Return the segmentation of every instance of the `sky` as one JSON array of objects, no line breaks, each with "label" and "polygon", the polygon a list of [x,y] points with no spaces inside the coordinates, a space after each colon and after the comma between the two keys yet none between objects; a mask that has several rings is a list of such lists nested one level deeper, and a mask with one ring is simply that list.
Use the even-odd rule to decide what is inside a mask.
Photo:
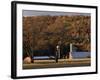
[{"label": "sky", "polygon": [[67,12],[61,12],[49,11],[40,11],[28,10],[23,10],[23,14],[21,15],[26,16],[46,16],[47,15],[51,16],[55,16],[66,15],[71,16],[74,15],[72,16],[76,15],[89,16],[90,16],[90,13],[79,13]]}]

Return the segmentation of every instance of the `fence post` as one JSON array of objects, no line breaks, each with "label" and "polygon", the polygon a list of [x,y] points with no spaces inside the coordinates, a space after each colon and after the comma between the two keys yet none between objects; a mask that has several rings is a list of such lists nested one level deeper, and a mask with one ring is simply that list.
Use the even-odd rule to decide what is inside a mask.
[{"label": "fence post", "polygon": [[56,53],[55,58],[57,64],[58,62],[58,52],[56,50]]},{"label": "fence post", "polygon": [[70,49],[69,56],[69,60],[73,59],[72,58],[72,43],[70,43]]}]

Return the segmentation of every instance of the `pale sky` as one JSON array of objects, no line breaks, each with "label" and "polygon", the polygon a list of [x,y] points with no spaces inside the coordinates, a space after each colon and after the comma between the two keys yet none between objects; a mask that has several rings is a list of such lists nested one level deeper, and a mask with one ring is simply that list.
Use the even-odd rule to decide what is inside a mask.
[{"label": "pale sky", "polygon": [[23,10],[23,16],[47,16],[45,15],[53,16],[66,15],[70,16],[75,15],[90,16],[92,14],[88,13],[79,13],[67,12],[60,12],[48,11],[40,11],[28,10]]}]

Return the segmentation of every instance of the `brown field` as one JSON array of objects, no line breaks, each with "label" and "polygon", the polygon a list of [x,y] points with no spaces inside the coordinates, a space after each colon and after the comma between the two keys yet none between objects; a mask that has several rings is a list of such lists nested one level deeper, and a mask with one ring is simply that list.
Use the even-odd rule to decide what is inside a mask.
[{"label": "brown field", "polygon": [[91,64],[91,59],[90,58],[87,58],[83,59],[71,59],[73,60],[65,59],[59,59],[57,64],[55,61],[56,60],[35,60],[34,63],[28,64],[23,64],[23,69],[32,69],[45,68],[55,68],[68,67],[79,67],[90,66],[91,65],[90,62]]}]

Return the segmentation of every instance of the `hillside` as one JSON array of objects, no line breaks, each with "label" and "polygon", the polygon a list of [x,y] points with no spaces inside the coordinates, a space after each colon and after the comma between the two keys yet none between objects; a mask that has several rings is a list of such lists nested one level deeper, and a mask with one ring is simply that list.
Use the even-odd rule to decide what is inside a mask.
[{"label": "hillside", "polygon": [[83,51],[90,51],[90,34],[91,34],[90,32],[91,20],[90,16],[51,16],[47,15],[49,16],[35,16],[27,17],[23,17],[23,39],[24,51],[29,52],[27,53],[32,53],[28,51],[35,50],[47,49],[48,48],[48,44],[50,44],[54,46],[60,41],[65,45],[70,44],[68,43],[73,43],[75,45]]}]

